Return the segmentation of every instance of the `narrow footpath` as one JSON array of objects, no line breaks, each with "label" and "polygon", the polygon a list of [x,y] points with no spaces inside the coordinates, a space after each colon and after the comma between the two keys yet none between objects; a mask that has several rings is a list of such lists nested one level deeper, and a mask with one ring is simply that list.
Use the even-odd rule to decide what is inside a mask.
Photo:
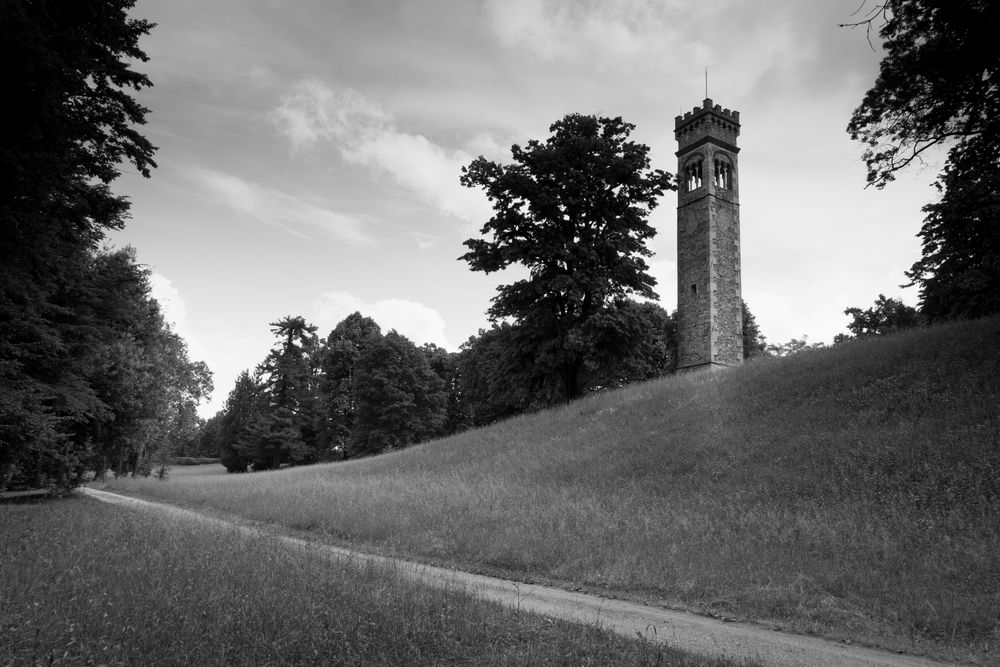
[{"label": "narrow footpath", "polygon": [[[629,637],[640,636],[700,655],[733,659],[750,659],[766,665],[832,667],[853,666],[876,667],[929,666],[946,664],[923,658],[845,644],[816,637],[785,633],[745,623],[727,622],[684,612],[653,607],[637,603],[610,599],[543,586],[516,582],[392,558],[372,555],[292,537],[275,534],[271,536],[292,547],[305,548],[328,557],[364,564],[382,565],[427,585],[462,590],[482,598],[524,610],[599,626]],[[130,507],[144,507],[198,521],[235,528],[250,536],[260,536],[261,530],[238,525],[176,506],[148,501],[90,488],[82,488],[81,493],[105,502]]]}]

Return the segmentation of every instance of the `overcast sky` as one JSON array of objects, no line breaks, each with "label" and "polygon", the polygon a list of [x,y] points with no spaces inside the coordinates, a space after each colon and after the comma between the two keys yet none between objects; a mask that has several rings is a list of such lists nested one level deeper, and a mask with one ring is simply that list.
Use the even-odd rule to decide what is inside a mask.
[{"label": "overcast sky", "polygon": [[[880,292],[916,304],[915,287],[902,291],[903,273],[919,255],[920,208],[936,195],[931,187],[939,162],[912,169],[883,191],[866,189],[861,146],[844,132],[849,116],[875,78],[880,54],[872,51],[863,31],[838,28],[858,8],[859,0],[342,0],[141,0],[132,14],[159,24],[142,44],[151,61],[141,66],[155,85],[138,97],[152,112],[143,131],[157,147],[158,168],[148,180],[128,171],[115,187],[132,199],[132,221],[111,242],[136,246],[139,259],[153,271],[154,293],[196,357],[215,372],[215,396],[200,412],[208,417],[222,405],[237,373],[261,361],[273,342],[268,323],[287,315],[304,315],[324,335],[355,309],[421,343],[432,342],[453,351],[487,323],[484,313],[502,275],[473,273],[457,258],[491,213],[482,193],[459,186],[460,167],[478,155],[508,162],[510,144],[548,137],[548,125],[571,111],[621,117],[637,126],[632,137],[650,146],[654,167],[676,172],[674,116],[701,104],[708,65],[710,98],[741,113],[740,174],[743,295],[770,343],[797,338],[830,342],[846,325],[845,306],[869,306]],[[659,233],[650,246],[662,307],[676,308],[676,193],[668,193],[651,219]]]}]

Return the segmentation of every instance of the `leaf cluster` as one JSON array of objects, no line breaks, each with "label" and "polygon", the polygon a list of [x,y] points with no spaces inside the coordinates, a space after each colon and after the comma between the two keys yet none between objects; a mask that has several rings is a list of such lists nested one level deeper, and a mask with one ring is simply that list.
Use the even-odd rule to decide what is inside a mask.
[{"label": "leaf cluster", "polygon": [[867,183],[880,188],[894,179],[895,173],[917,159],[930,148],[951,141],[962,141],[982,135],[996,136],[1000,131],[1000,64],[995,43],[1000,24],[1000,6],[990,0],[890,0],[877,4],[866,20],[854,25],[867,25],[881,21],[878,31],[885,51],[878,78],[854,113],[847,128],[852,137],[867,144],[864,159],[868,168]]}]

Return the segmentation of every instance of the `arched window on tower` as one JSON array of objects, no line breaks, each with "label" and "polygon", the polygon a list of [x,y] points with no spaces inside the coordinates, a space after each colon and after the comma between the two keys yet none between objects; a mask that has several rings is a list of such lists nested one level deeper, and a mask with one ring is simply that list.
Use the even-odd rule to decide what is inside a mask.
[{"label": "arched window on tower", "polygon": [[700,158],[688,162],[684,169],[684,191],[689,192],[695,190],[701,187],[703,183],[703,163]]},{"label": "arched window on tower", "polygon": [[714,161],[714,186],[719,189],[732,190],[732,166],[729,161],[723,158],[716,158]]}]

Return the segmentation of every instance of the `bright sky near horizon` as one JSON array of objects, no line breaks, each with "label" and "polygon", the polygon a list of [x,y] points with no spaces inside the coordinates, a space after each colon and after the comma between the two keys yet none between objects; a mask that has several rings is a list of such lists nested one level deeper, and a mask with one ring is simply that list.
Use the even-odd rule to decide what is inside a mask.
[{"label": "bright sky near horizon", "polygon": [[[570,111],[621,117],[637,126],[632,138],[650,146],[653,167],[676,171],[674,118],[704,99],[704,67],[709,66],[709,97],[741,113],[740,176],[743,295],[770,343],[796,338],[828,342],[846,326],[845,306],[869,306],[880,292],[916,304],[916,288],[901,289],[905,271],[919,255],[920,208],[937,195],[930,186],[940,164],[914,167],[882,191],[866,189],[862,147],[844,132],[851,113],[875,79],[881,54],[870,49],[863,29],[844,29],[860,0],[613,0],[170,0],[140,0],[132,14],[159,24],[142,44],[151,61],[140,65],[155,85],[137,96],[151,111],[143,133],[159,148],[151,180],[128,171],[114,187],[132,199],[132,221],[109,239],[117,246],[132,244],[153,273],[154,294],[191,349],[215,374],[215,394],[199,412],[208,417],[222,406],[237,374],[262,360],[274,341],[267,324],[286,315],[303,315],[324,335],[356,309],[419,343],[432,342],[453,351],[487,323],[484,313],[503,275],[473,273],[457,259],[491,213],[483,193],[459,186],[460,168],[478,155],[509,162],[509,145],[547,137],[549,125]],[[659,233],[650,246],[662,307],[676,308],[675,192],[667,194],[651,218]]]}]

